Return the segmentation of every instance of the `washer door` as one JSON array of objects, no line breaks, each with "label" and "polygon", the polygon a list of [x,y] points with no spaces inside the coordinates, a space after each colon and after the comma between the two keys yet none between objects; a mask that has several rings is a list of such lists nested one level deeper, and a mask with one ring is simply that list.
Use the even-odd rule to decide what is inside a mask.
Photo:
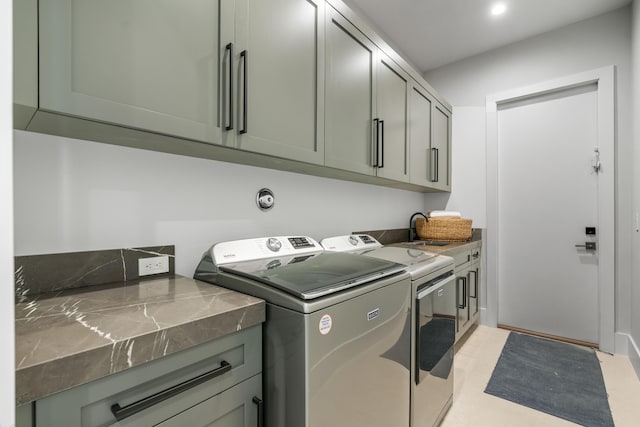
[{"label": "washer door", "polygon": [[390,426],[409,426],[410,366],[410,280],[406,278],[357,297],[310,314],[306,327],[309,352],[307,356],[308,370],[307,387],[308,427],[347,426],[353,427]]}]

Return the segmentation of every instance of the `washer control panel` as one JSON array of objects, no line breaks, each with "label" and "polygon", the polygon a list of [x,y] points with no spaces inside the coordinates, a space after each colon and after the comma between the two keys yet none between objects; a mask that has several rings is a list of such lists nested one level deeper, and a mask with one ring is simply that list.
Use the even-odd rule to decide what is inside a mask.
[{"label": "washer control panel", "polygon": [[302,254],[308,254],[320,252],[324,251],[319,243],[310,237],[306,236],[278,236],[276,237],[267,237],[221,242],[214,245],[211,250],[211,255],[215,263],[219,265],[238,262],[255,260],[277,256],[284,256]]}]

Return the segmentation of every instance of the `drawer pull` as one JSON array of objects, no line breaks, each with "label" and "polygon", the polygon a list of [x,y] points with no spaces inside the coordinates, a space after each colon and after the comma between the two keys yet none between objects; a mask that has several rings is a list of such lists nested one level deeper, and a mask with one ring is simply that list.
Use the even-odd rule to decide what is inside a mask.
[{"label": "drawer pull", "polygon": [[111,405],[111,411],[118,422],[122,420],[179,394],[196,386],[232,370],[232,365],[223,360],[220,363],[220,367],[183,382],[135,402],[122,408],[118,403]]},{"label": "drawer pull", "polygon": [[264,425],[264,415],[263,404],[263,400],[259,398],[254,396],[252,400],[255,405],[256,403],[257,407],[257,427],[263,427]]}]

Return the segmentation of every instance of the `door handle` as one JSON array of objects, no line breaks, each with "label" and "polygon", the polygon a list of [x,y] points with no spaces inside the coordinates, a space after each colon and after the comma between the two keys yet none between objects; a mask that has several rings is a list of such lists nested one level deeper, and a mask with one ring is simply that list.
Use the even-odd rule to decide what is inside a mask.
[{"label": "door handle", "polygon": [[439,150],[440,149],[436,148],[436,163],[435,174],[436,172],[435,178],[436,176],[435,182],[439,182]]},{"label": "door handle", "polygon": [[576,244],[575,247],[578,248],[584,248],[587,250],[596,250],[596,242],[586,242],[583,244]]},{"label": "door handle", "polygon": [[383,168],[384,166],[384,120],[379,120],[380,132],[380,140],[379,155],[379,159],[378,168]]},{"label": "door handle", "polygon": [[374,168],[378,166],[379,162],[379,119],[374,117],[373,121],[373,125],[372,130],[373,130],[372,139],[372,165]]},{"label": "door handle", "polygon": [[239,134],[244,134],[248,132],[247,123],[247,102],[248,98],[247,91],[247,50],[243,50],[240,54],[240,58],[243,62],[243,109],[242,107],[243,115],[243,127],[239,130]]},{"label": "door handle", "polygon": [[257,427],[263,427],[264,425],[264,409],[263,400],[255,396],[252,398],[252,402],[257,405],[257,411],[258,415],[257,420]]},{"label": "door handle", "polygon": [[[466,301],[467,295],[466,297],[467,292],[466,291],[467,281],[466,277],[459,277],[457,278],[458,282],[462,282],[462,292],[458,292],[457,295],[457,308],[462,309],[466,308]],[[462,304],[460,304],[460,296],[462,296]],[[460,290],[459,284],[458,286],[458,290]]]},{"label": "door handle", "polygon": [[229,91],[228,100],[228,116],[229,124],[225,126],[225,131],[233,130],[233,124],[234,120],[233,113],[233,43],[228,43],[225,48],[229,53],[228,60],[229,67],[228,70],[228,87]]},{"label": "door handle", "polygon": [[431,172],[432,176],[431,178],[431,182],[439,182],[439,152],[438,148],[432,147],[431,150],[431,161],[432,167]]},{"label": "door handle", "polygon": [[472,298],[477,298],[478,296],[478,269],[477,269],[469,271],[470,276],[472,273],[474,276],[474,293],[475,294],[471,295],[471,288],[470,286],[469,293],[469,297]]}]

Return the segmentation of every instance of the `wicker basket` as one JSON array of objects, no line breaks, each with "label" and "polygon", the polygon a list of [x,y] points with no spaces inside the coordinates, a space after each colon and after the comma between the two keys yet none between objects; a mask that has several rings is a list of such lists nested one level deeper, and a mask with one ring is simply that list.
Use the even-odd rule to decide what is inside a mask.
[{"label": "wicker basket", "polygon": [[472,236],[472,220],[455,217],[431,217],[428,222],[423,218],[416,218],[416,229],[418,237],[423,240],[454,241],[466,241]]}]

